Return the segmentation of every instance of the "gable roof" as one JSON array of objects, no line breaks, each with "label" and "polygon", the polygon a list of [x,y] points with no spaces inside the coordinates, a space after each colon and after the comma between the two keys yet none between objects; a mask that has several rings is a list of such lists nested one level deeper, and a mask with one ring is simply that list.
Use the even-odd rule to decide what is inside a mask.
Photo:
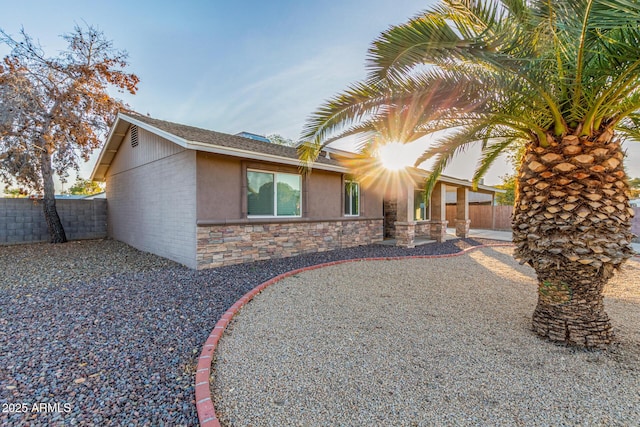
[{"label": "gable roof", "polygon": [[[119,113],[116,120],[109,133],[105,144],[91,174],[91,180],[104,181],[107,172],[113,160],[131,125],[135,125],[170,141],[184,148],[189,149],[243,158],[297,166],[301,165],[296,148],[223,133],[181,124],[165,121],[134,113]],[[343,173],[349,173],[349,169],[341,164],[338,160],[328,155],[318,157],[312,168]],[[471,181],[441,175],[438,180],[445,183],[456,186],[472,188]],[[417,168],[410,168],[411,175],[417,180],[424,180],[430,172]],[[351,157],[353,153],[328,147],[325,151],[339,157]],[[505,191],[494,187],[480,184],[476,191],[493,193]]]},{"label": "gable roof", "polygon": [[[296,148],[223,133],[152,118],[144,115],[119,113],[115,122],[111,129],[91,176],[92,180],[103,180],[130,126],[135,125],[160,136],[184,148],[244,158],[299,166],[300,164]],[[348,172],[337,160],[324,157],[319,157],[313,166],[314,168],[339,172]]]}]

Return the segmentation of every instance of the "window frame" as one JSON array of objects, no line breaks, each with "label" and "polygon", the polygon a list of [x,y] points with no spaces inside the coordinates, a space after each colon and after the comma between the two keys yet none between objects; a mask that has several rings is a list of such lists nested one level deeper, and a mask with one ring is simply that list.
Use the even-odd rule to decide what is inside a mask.
[{"label": "window frame", "polygon": [[[252,219],[265,219],[288,218],[302,218],[303,208],[303,184],[302,175],[300,174],[288,172],[280,172],[272,170],[252,168],[247,167],[245,171],[245,177],[247,184],[247,189],[245,197],[247,209],[247,218]],[[248,175],[250,172],[257,173],[269,174],[273,176],[273,215],[253,215],[249,214],[249,194],[248,187],[249,179]],[[299,214],[297,215],[278,215],[278,175],[290,175],[298,177],[299,187],[298,192],[299,190],[299,208],[298,206]]]},{"label": "window frame", "polygon": [[[343,215],[346,217],[360,217],[362,209],[361,208],[361,188],[360,184],[357,180],[349,179],[345,179],[344,182],[343,189],[344,195],[343,200],[345,200],[343,211]],[[349,204],[346,203],[347,193],[347,186],[350,185],[354,185],[354,183],[357,187],[357,203],[358,211],[355,215],[351,210],[353,206],[353,193],[349,193]],[[346,213],[348,207],[350,212],[351,213]]]}]

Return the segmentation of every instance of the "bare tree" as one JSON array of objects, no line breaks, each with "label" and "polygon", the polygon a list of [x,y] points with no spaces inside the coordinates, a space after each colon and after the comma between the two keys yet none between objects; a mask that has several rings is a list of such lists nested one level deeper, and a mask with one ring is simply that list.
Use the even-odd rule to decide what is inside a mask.
[{"label": "bare tree", "polygon": [[76,26],[73,32],[62,36],[68,43],[66,50],[53,57],[47,57],[41,47],[22,29],[17,41],[0,28],[0,42],[8,45],[12,52],[0,62],[0,179],[7,183],[16,182],[21,186],[43,193],[43,208],[52,243],[66,242],[66,236],[56,209],[53,174],[57,173],[64,180],[70,168],[78,170],[80,158],[87,162],[92,151],[100,145],[103,135],[119,110],[126,109],[122,102],[110,96],[109,89],[135,94],[139,80],[137,76],[124,71],[128,64],[126,52],[114,49],[111,41],[106,39],[102,32],[91,26],[84,28]]}]

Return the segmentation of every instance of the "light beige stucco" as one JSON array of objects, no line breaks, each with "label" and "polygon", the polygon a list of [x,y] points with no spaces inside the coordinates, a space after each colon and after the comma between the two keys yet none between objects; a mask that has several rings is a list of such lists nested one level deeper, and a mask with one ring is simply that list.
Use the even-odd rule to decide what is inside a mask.
[{"label": "light beige stucco", "polygon": [[343,197],[342,178],[342,174],[320,171],[312,171],[307,180],[308,188],[307,195],[307,203],[308,217],[313,219],[328,218],[337,218],[342,216],[342,201]]},{"label": "light beige stucco", "polygon": [[237,219],[241,218],[241,191],[243,183],[241,169],[241,159],[202,152],[198,152],[196,157],[197,179],[197,220],[216,220]]},{"label": "light beige stucco", "polygon": [[[246,191],[243,187],[246,181],[245,172],[249,169],[288,173],[299,173],[298,168],[266,162],[250,161],[237,158],[202,152],[198,152],[196,164],[197,170],[197,219],[201,222],[229,222],[251,220],[246,214]],[[303,177],[303,210],[302,218],[317,220],[325,220],[350,219],[343,214],[344,178],[342,173],[314,170],[309,176]],[[382,218],[382,196],[372,189],[361,189],[361,216],[373,218]],[[287,220],[283,218],[277,218],[279,222]]]}]

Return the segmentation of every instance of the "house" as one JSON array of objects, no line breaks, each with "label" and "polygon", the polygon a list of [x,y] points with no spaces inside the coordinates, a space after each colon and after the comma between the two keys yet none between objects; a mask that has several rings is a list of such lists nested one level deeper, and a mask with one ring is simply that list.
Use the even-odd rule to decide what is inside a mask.
[{"label": "house", "polygon": [[[135,247],[176,261],[189,267],[199,269],[369,244],[381,241],[386,234],[397,239],[399,245],[412,246],[414,237],[425,234],[442,241],[447,223],[445,215],[447,187],[457,191],[460,235],[468,234],[468,200],[470,182],[443,177],[433,193],[430,201],[420,200],[420,186],[426,172],[415,172],[416,179],[392,192],[362,185],[341,160],[350,154],[336,150],[327,150],[315,163],[311,174],[301,174],[296,149],[241,135],[231,135],[160,120],[141,115],[120,113],[112,127],[91,176],[92,180],[105,181],[108,207],[108,235]],[[394,230],[385,232],[385,224],[390,221]],[[496,189],[483,186],[480,191],[490,193]]]}]

